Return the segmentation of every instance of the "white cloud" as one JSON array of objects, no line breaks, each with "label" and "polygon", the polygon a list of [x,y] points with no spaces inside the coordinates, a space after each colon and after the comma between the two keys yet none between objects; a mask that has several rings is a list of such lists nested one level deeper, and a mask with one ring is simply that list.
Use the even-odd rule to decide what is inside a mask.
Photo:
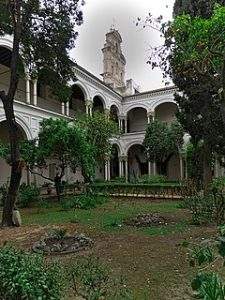
[{"label": "white cloud", "polygon": [[101,50],[105,41],[105,35],[114,23],[121,34],[123,39],[123,51],[127,60],[126,73],[126,79],[133,78],[137,83],[141,85],[142,90],[148,90],[163,87],[161,74],[159,70],[152,71],[150,66],[146,64],[149,45],[154,45],[160,42],[159,34],[155,31],[150,29],[143,30],[139,27],[135,27],[135,22],[138,16],[143,18],[150,12],[155,16],[163,15],[166,19],[171,18],[174,0],[90,0],[86,0],[86,4],[83,8],[84,16],[84,23],[79,29],[79,35],[76,48],[72,52],[72,57],[82,66],[87,69],[95,75],[99,77],[103,69],[102,62],[102,54]]}]

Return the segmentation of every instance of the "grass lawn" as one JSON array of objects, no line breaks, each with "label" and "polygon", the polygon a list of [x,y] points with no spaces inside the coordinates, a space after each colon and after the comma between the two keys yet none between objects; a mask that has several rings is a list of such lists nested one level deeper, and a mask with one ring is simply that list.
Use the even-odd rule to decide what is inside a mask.
[{"label": "grass lawn", "polygon": [[[190,214],[185,210],[178,208],[178,202],[170,201],[151,202],[139,199],[135,200],[122,200],[114,199],[96,209],[88,210],[78,210],[63,211],[59,205],[48,208],[38,208],[26,209],[21,211],[24,225],[20,228],[4,230],[0,231],[0,243],[7,241],[22,247],[28,248],[53,226],[59,226],[67,229],[69,233],[79,232],[90,236],[94,241],[93,249],[81,255],[86,255],[92,253],[110,266],[115,274],[121,274],[125,276],[128,284],[134,292],[137,299],[163,300],[190,299],[189,290],[188,286],[192,275],[192,271],[188,264],[186,253],[187,249],[180,246],[184,240],[190,241],[198,237],[205,237],[214,233],[215,229],[211,227],[198,227],[190,225]],[[136,228],[124,225],[123,220],[129,217],[148,212],[158,212],[168,220],[168,224],[160,227],[142,228]],[[75,259],[77,255],[61,256],[62,261],[68,262],[72,259]]]}]

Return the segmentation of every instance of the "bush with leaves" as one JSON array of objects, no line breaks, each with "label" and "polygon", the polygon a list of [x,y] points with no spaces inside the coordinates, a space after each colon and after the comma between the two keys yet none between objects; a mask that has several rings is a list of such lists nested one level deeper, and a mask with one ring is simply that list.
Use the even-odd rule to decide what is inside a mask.
[{"label": "bush with leaves", "polygon": [[18,203],[19,207],[24,208],[30,207],[29,206],[29,205],[40,200],[40,191],[38,187],[33,184],[29,185],[23,184],[20,187],[19,192]]},{"label": "bush with leaves", "polygon": [[84,194],[76,196],[72,196],[65,199],[61,204],[63,209],[67,210],[72,209],[84,209],[86,210],[96,208],[96,207],[105,203],[108,201],[108,197],[103,195],[100,195],[89,193],[85,194]]},{"label": "bush with leaves", "polygon": [[184,200],[184,207],[190,210],[192,217],[192,223],[196,225],[200,225],[210,223],[213,221],[214,207],[213,199],[211,195],[196,194],[196,195],[188,197]]},{"label": "bush with leaves", "polygon": [[199,193],[194,194],[196,195],[187,196],[184,202],[184,206],[190,210],[192,215],[192,220],[194,224],[203,224],[215,222],[218,225],[225,223],[225,180],[224,176],[219,178],[215,178],[212,183],[207,194]]},{"label": "bush with leaves", "polygon": [[62,292],[64,288],[64,280],[62,274],[62,269],[56,265],[46,265],[42,256],[25,252],[21,250],[17,250],[14,248],[4,247],[0,249],[0,300],[26,300],[31,299],[54,300],[58,300],[62,299]]},{"label": "bush with leaves", "polygon": [[73,281],[73,286],[75,297],[79,296],[83,299],[92,300],[104,299],[113,300],[128,300],[133,298],[131,293],[124,282],[123,278],[118,279],[114,279],[108,267],[100,262],[99,259],[91,256],[87,258],[82,258],[73,263],[68,270],[69,280]]},{"label": "bush with leaves", "polygon": [[218,274],[214,272],[210,272],[213,264],[214,266],[216,261],[221,262],[221,266],[224,266],[225,260],[225,225],[219,227],[219,234],[215,238],[204,240],[200,243],[196,245],[192,245],[189,255],[190,259],[190,266],[197,268],[197,273],[195,277],[192,281],[191,285],[196,297],[199,299],[212,300],[225,300],[225,284]]},{"label": "bush with leaves", "polygon": [[138,179],[138,183],[149,184],[164,183],[168,180],[167,179],[165,176],[161,175],[154,175],[150,176],[148,175],[144,175],[142,176]]}]

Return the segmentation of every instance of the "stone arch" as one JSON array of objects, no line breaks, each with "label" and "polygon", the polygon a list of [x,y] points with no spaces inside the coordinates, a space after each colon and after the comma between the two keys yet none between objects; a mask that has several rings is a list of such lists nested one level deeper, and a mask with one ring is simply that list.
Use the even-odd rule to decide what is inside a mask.
[{"label": "stone arch", "polygon": [[159,99],[155,101],[154,102],[152,106],[151,107],[152,110],[154,110],[160,105],[166,103],[172,103],[177,105],[176,101],[172,98],[167,98],[163,99]]},{"label": "stone arch", "polygon": [[106,108],[106,103],[104,99],[101,95],[98,94],[94,96],[93,99],[93,112],[99,112],[104,113]]},{"label": "stone arch", "polygon": [[[1,39],[0,41],[0,64],[1,68],[0,81],[0,89],[7,91],[10,83],[10,67],[12,56],[12,49],[9,44],[5,43],[1,43]],[[19,58],[19,62],[18,66],[20,77],[18,83],[17,90],[15,95],[15,99],[22,102],[26,102],[26,92],[25,94],[26,84],[24,78],[25,77],[26,69],[22,60],[21,55]]]},{"label": "stone arch", "polygon": [[100,91],[96,91],[96,93],[94,93],[92,97],[92,102],[96,96],[100,98],[103,104],[104,108],[105,109],[109,107],[108,102],[104,94]]},{"label": "stone arch", "polygon": [[129,147],[127,151],[128,163],[128,174],[129,180],[135,180],[139,178],[144,175],[148,174],[148,162],[146,156],[144,152],[144,146],[141,144],[143,143],[133,142]]},{"label": "stone arch", "polygon": [[[33,135],[31,129],[30,130],[30,125],[28,124],[27,123],[21,116],[16,115],[16,121],[18,125],[19,125],[26,135],[26,137],[28,140],[32,140],[33,139]],[[0,116],[0,124],[5,121],[6,121],[6,119],[4,115]]]},{"label": "stone arch", "polygon": [[[0,158],[0,171],[1,169],[0,176],[0,186],[8,182],[10,177],[11,172],[11,168],[5,159]],[[32,138],[32,135],[26,123],[22,119],[17,117],[16,120],[17,123],[19,128],[19,136],[20,140],[24,140],[28,139],[28,140]],[[4,143],[8,143],[9,141],[7,126],[5,117],[0,117],[0,140]],[[24,182],[29,183],[30,181],[29,176],[29,172],[27,172],[23,171],[21,182]]]},{"label": "stone arch", "polygon": [[113,179],[114,179],[120,176],[119,172],[119,162],[120,150],[118,144],[114,143],[112,146],[110,162],[110,178]]},{"label": "stone arch", "polygon": [[177,103],[173,102],[163,101],[165,102],[160,102],[155,108],[154,112],[155,116],[155,118],[159,120],[167,123],[171,123],[172,121],[176,119],[176,117],[175,115],[178,109]]},{"label": "stone arch", "polygon": [[142,108],[146,110],[146,112],[149,110],[149,106],[147,104],[141,103],[135,103],[137,104],[132,104],[129,106],[125,108],[124,113],[126,115],[133,109],[138,108]]},{"label": "stone arch", "polygon": [[71,117],[74,117],[75,115],[84,114],[86,113],[86,102],[88,98],[87,98],[88,96],[87,91],[83,84],[79,82],[76,82],[71,86],[72,90],[72,94],[70,99],[69,106],[70,110],[69,111]]},{"label": "stone arch", "polygon": [[119,109],[117,105],[113,104],[112,104],[110,108],[110,118],[117,123],[119,123]]},{"label": "stone arch", "polygon": [[77,82],[74,82],[72,86],[76,85],[80,87],[80,88],[84,94],[85,98],[85,102],[86,101],[90,99],[90,94],[88,88],[84,83],[80,81],[75,81]]},{"label": "stone arch", "polygon": [[127,131],[128,133],[139,132],[145,131],[148,123],[147,110],[147,109],[141,106],[137,106],[135,107],[134,107],[127,112]]},{"label": "stone arch", "polygon": [[[13,40],[11,36],[7,35],[6,36],[0,37],[0,47],[6,48],[7,49],[11,51],[12,51],[13,47]],[[26,66],[23,61],[22,56],[20,56],[21,58],[22,64],[23,62],[24,72],[27,73],[28,73],[28,70]]]}]

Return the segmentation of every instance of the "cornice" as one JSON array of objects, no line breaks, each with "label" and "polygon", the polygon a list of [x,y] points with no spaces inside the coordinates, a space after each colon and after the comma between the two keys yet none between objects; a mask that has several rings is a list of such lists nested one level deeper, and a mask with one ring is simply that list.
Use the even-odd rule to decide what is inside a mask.
[{"label": "cornice", "polygon": [[109,87],[103,82],[101,80],[78,65],[75,65],[75,66],[74,70],[75,74],[84,79],[90,83],[100,88],[111,95],[112,96],[120,101],[122,101],[122,96],[115,91],[113,90]]},{"label": "cornice", "polygon": [[136,100],[144,100],[157,96],[159,96],[173,94],[179,90],[174,86],[167,88],[163,88],[155,90],[145,92],[129,96],[125,96],[123,99],[123,102],[126,102]]}]

